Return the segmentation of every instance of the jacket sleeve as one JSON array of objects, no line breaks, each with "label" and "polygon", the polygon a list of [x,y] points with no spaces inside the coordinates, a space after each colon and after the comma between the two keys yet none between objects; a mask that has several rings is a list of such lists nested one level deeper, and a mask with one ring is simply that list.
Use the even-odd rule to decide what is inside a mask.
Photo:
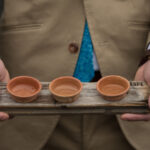
[{"label": "jacket sleeve", "polygon": [[3,11],[4,5],[4,0],[0,0],[0,18],[1,16]]},{"label": "jacket sleeve", "polygon": [[150,32],[149,30],[147,41],[146,46],[146,50],[150,50]]}]

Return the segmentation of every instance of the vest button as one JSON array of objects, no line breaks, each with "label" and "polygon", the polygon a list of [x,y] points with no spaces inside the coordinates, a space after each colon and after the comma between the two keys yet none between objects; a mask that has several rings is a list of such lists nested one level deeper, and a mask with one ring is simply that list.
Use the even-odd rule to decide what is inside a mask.
[{"label": "vest button", "polygon": [[77,43],[70,43],[68,48],[71,53],[77,53],[79,48]]}]

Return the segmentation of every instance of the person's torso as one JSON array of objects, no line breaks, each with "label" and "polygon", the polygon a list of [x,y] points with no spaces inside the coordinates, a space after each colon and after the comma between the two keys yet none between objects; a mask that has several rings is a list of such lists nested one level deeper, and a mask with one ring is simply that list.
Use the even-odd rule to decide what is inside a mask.
[{"label": "person's torso", "polygon": [[[49,81],[59,76],[66,75],[73,75],[80,48],[84,28],[85,16],[87,19],[94,49],[98,60],[102,75],[115,74],[122,75],[130,79],[134,76],[137,66],[145,47],[147,34],[149,30],[150,7],[150,1],[146,0],[143,1],[139,0],[130,0],[120,1],[108,0],[110,1],[96,0],[62,0],[64,1],[56,0],[42,0],[44,1],[36,0],[27,1],[25,0],[13,0],[15,1],[5,0],[4,12],[2,22],[2,32],[0,38],[1,52],[1,56],[12,76],[23,75],[21,74],[30,75],[38,78],[41,80]],[[78,50],[71,52],[69,45],[72,44],[78,44]]]},{"label": "person's torso", "polygon": [[[11,77],[21,75],[28,75],[33,76],[42,81],[50,81],[58,76],[69,75],[73,75],[80,48],[84,28],[85,18],[87,19],[93,45],[100,68],[102,75],[114,74],[121,75],[129,79],[133,79],[138,64],[145,47],[147,37],[150,27],[149,25],[150,21],[150,0],[124,0],[120,1],[114,0],[108,0],[104,1],[102,0],[41,0],[5,0],[4,11],[2,21],[2,31],[0,34],[1,57],[4,61],[11,75]],[[145,135],[147,130],[144,128],[145,131],[142,131]],[[70,43],[72,47],[69,47]],[[137,145],[140,142],[136,142]]]}]

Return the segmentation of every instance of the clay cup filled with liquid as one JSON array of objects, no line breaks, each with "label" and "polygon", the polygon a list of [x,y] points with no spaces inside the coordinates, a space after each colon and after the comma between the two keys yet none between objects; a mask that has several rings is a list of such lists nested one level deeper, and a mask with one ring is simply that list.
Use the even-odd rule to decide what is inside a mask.
[{"label": "clay cup filled with liquid", "polygon": [[109,75],[111,76],[106,76],[100,79],[97,83],[97,90],[104,99],[109,100],[120,100],[125,97],[130,87],[130,84],[128,80],[123,77],[115,75]]},{"label": "clay cup filled with liquid", "polygon": [[42,87],[42,86],[38,80],[32,77],[26,76],[20,76],[16,77],[9,81],[7,85],[7,89],[8,91],[11,95],[15,101],[25,103],[34,101],[37,97]]},{"label": "clay cup filled with liquid", "polygon": [[78,97],[82,89],[82,83],[77,79],[73,77],[69,76],[62,76],[64,77],[60,77],[55,79],[50,83],[49,88],[55,100],[59,101],[57,102],[70,103],[76,100]]}]

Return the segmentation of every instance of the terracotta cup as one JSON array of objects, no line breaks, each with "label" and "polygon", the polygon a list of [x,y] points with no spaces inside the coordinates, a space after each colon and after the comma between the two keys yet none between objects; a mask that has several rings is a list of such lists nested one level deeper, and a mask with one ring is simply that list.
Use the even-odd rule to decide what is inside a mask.
[{"label": "terracotta cup", "polygon": [[37,98],[38,94],[40,91],[42,87],[39,81],[36,79],[32,77],[26,76],[19,76],[17,77],[16,77],[10,80],[7,85],[7,89],[8,91],[11,95],[15,101],[24,103],[29,102],[31,102]]},{"label": "terracotta cup", "polygon": [[115,75],[109,75],[111,76],[106,76],[100,79],[97,83],[97,90],[104,99],[109,100],[122,100],[120,99],[124,98],[128,91],[130,87],[130,84],[128,80],[123,77]]},{"label": "terracotta cup", "polygon": [[69,76],[62,76],[64,77],[60,77],[55,79],[50,83],[49,88],[55,100],[59,101],[57,102],[69,103],[75,101],[78,97],[82,89],[82,83],[77,79],[73,77]]}]

